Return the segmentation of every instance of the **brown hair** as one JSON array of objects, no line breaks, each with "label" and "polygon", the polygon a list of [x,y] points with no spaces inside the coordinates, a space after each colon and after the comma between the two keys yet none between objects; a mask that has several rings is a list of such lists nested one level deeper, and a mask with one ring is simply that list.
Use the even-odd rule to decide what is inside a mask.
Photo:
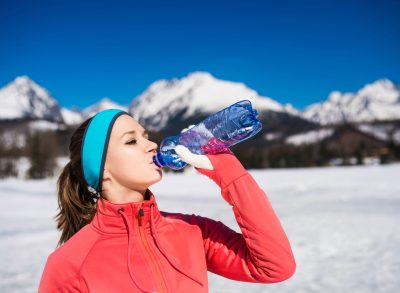
[{"label": "brown hair", "polygon": [[97,200],[99,197],[99,193],[89,187],[84,178],[81,162],[81,149],[86,128],[93,117],[91,117],[83,122],[72,134],[69,147],[70,161],[64,167],[58,178],[57,183],[58,203],[59,211],[55,218],[57,223],[57,229],[61,231],[61,235],[57,247],[64,243],[83,227],[91,222],[97,210]]}]

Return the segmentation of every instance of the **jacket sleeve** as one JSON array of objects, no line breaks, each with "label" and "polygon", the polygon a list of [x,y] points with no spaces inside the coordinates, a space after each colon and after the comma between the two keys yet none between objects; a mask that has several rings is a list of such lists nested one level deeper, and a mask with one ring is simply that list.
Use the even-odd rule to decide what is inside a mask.
[{"label": "jacket sleeve", "polygon": [[192,219],[201,227],[206,255],[207,267],[209,271],[233,280],[260,283],[273,283],[282,281],[289,278],[294,274],[296,265],[289,241],[265,193],[259,186],[231,151],[214,155],[207,154],[215,170],[210,170],[194,167],[198,171],[207,176],[219,185],[223,197],[232,207],[237,222],[240,227],[242,234],[236,232],[226,226],[222,222],[198,216]]},{"label": "jacket sleeve", "polygon": [[51,254],[48,258],[40,280],[38,291],[40,293],[86,293],[88,292],[86,284],[79,274],[75,272],[64,262],[60,260],[60,258],[55,256]]}]

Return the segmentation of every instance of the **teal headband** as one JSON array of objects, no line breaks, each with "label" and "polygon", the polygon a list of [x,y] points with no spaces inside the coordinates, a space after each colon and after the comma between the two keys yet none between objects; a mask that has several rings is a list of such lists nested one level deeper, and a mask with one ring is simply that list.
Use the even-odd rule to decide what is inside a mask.
[{"label": "teal headband", "polygon": [[91,120],[85,131],[83,138],[81,153],[82,169],[85,180],[87,184],[98,192],[100,192],[103,175],[103,171],[107,150],[112,128],[115,121],[119,116],[125,114],[130,115],[126,112],[118,109],[108,109],[97,113]]}]

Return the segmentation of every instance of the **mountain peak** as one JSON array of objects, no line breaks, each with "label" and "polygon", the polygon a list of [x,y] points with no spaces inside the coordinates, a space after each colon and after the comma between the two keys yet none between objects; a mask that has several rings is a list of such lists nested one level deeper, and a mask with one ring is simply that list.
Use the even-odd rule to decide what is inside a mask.
[{"label": "mountain peak", "polygon": [[370,83],[365,85],[362,89],[364,88],[371,87],[388,88],[392,89],[397,87],[397,85],[391,80],[387,78],[382,78]]},{"label": "mountain peak", "polygon": [[370,101],[377,101],[387,103],[393,103],[397,102],[399,97],[400,89],[394,82],[386,78],[380,79],[372,83],[367,84],[358,91],[357,94],[358,95],[366,97]]},{"label": "mountain peak", "polygon": [[319,103],[312,104],[306,108],[303,114],[304,118],[323,124],[337,124],[345,122],[356,122],[380,120],[393,119],[400,119],[400,88],[392,81],[386,78],[382,78],[364,86],[355,93],[348,92],[342,93],[338,91],[334,91],[330,93],[326,101]]},{"label": "mountain peak", "polygon": [[327,99],[329,101],[333,103],[338,103],[341,99],[343,95],[340,91],[332,91],[329,95]]},{"label": "mountain peak", "polygon": [[53,121],[62,122],[63,120],[59,106],[57,102],[46,89],[37,84],[26,75],[16,77],[12,82],[0,89],[0,102],[1,108],[0,115],[0,119],[22,119],[26,118],[33,119],[43,119]]},{"label": "mountain peak", "polygon": [[231,105],[241,100],[249,100],[252,104],[254,108],[260,111],[267,110],[279,112],[287,112],[281,104],[267,97],[262,97],[254,90],[248,87],[243,83],[217,79],[207,72],[195,71],[180,79],[174,78],[170,80],[163,79],[153,83],[140,95],[134,98],[129,108],[129,112],[140,121],[140,119],[148,121],[152,121],[152,125],[147,125],[154,130],[159,130],[165,128],[170,118],[180,114],[182,119],[187,119],[196,115],[205,115],[213,113]]},{"label": "mountain peak", "polygon": [[23,76],[19,76],[14,79],[14,83],[19,84],[25,84],[34,83],[33,80],[28,77],[30,76],[25,75],[21,75]]},{"label": "mountain peak", "polygon": [[108,97],[104,97],[98,102],[98,104],[111,103],[115,103]]},{"label": "mountain peak", "polygon": [[201,71],[195,71],[190,73],[185,77],[189,79],[199,80],[203,80],[203,81],[207,80],[211,80],[215,79],[209,72]]},{"label": "mountain peak", "polygon": [[127,107],[121,105],[113,101],[108,97],[103,97],[101,100],[85,108],[82,112],[83,116],[86,117],[90,117],[103,110],[108,109],[120,109],[126,111],[127,111]]}]

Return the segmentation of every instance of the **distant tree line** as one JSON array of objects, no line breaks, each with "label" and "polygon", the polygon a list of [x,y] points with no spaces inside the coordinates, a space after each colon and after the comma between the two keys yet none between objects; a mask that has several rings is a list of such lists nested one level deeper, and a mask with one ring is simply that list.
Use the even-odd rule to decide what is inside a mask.
[{"label": "distant tree line", "polygon": [[23,133],[8,133],[8,135],[4,132],[0,134],[0,178],[3,178],[13,176],[18,176],[19,164],[24,164],[20,159],[24,158],[28,167],[22,177],[34,179],[49,177],[53,177],[57,165],[56,161],[57,157],[60,153],[60,149],[56,133],[52,130],[38,130],[33,132],[26,131]]},{"label": "distant tree line", "polygon": [[[345,129],[341,134],[324,141],[316,143],[299,145],[297,146],[281,142],[267,142],[256,138],[244,141],[230,148],[246,169],[302,167],[327,166],[332,165],[332,160],[340,157],[341,165],[362,164],[364,159],[370,157],[378,158],[382,165],[400,160],[400,148],[393,139],[385,143]],[[69,156],[68,146],[75,127],[68,127],[62,130],[43,130],[16,132],[0,130],[0,178],[18,176],[18,166],[20,158],[25,158],[27,166],[23,177],[35,179],[56,176],[57,168],[57,158]],[[159,147],[163,138],[170,135],[163,133],[149,132],[150,139],[156,142]],[[184,168],[176,171],[165,167],[162,172],[183,172]]]},{"label": "distant tree line", "polygon": [[18,145],[17,141],[17,137],[13,135],[9,135],[8,136],[6,132],[2,132],[0,136],[0,178],[3,178],[13,176],[17,176],[18,174],[16,160],[21,156],[22,152]]}]

